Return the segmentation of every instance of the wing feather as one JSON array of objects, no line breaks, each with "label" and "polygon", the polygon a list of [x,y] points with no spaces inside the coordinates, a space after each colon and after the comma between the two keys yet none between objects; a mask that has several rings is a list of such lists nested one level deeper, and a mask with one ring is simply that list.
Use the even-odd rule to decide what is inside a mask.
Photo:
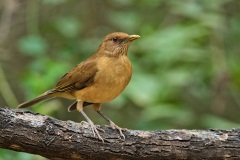
[{"label": "wing feather", "polygon": [[63,76],[59,81],[54,89],[54,91],[61,92],[70,92],[76,90],[80,90],[88,86],[93,84],[95,76],[98,71],[97,65],[96,61],[84,61],[75,67]]}]

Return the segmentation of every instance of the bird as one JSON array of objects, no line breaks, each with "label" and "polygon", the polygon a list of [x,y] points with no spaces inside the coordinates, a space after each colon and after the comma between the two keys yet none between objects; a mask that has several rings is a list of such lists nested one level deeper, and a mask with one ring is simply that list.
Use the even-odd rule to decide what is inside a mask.
[{"label": "bird", "polygon": [[94,137],[96,137],[101,140],[104,141],[97,130],[101,131],[101,129],[96,127],[90,119],[83,110],[83,107],[90,105],[93,105],[94,110],[98,113],[108,122],[110,127],[118,130],[121,138],[126,139],[122,131],[123,129],[118,126],[113,122],[104,114],[100,111],[102,103],[108,102],[114,99],[121,94],[129,83],[132,76],[132,66],[127,54],[131,42],[141,37],[138,35],[130,35],[126,33],[122,32],[114,32],[106,35],[104,39],[95,53],[87,59],[82,62],[76,66],[68,72],[57,82],[56,86],[33,99],[25,102],[19,105],[18,108],[26,108],[31,106],[42,101],[48,100],[54,98],[64,98],[68,99],[75,100],[73,104],[68,107],[69,112],[76,110],[80,112],[87,121],[92,131]]}]

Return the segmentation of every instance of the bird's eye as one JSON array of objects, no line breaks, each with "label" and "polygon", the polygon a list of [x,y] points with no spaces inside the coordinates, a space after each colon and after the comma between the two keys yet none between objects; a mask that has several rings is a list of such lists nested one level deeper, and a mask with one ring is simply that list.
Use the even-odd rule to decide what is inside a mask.
[{"label": "bird's eye", "polygon": [[116,37],[115,36],[112,40],[113,42],[117,42],[118,38]]}]

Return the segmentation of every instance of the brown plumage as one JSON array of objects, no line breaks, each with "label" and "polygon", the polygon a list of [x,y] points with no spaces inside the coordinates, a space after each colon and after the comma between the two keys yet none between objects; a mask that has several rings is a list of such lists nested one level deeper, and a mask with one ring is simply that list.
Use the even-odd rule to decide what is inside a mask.
[{"label": "brown plumage", "polygon": [[121,128],[116,125],[100,111],[100,104],[110,101],[118,96],[125,88],[128,84],[131,78],[132,72],[132,67],[127,55],[128,48],[130,44],[130,42],[141,37],[137,35],[129,35],[125,33],[120,32],[116,32],[107,35],[104,40],[99,47],[96,53],[86,60],[79,64],[67,73],[62,77],[54,88],[50,90],[45,92],[39,96],[32,100],[26,102],[19,105],[18,108],[24,108],[29,107],[41,101],[47,100],[52,98],[59,97],[78,100],[67,109],[70,111],[77,110],[82,113],[90,125],[93,132],[94,136],[97,135],[99,139],[103,140],[99,134],[97,129],[92,122],[83,111],[83,107],[90,104],[93,104],[95,110],[105,119],[109,122],[111,127],[119,130],[121,136],[125,138],[122,133]]}]

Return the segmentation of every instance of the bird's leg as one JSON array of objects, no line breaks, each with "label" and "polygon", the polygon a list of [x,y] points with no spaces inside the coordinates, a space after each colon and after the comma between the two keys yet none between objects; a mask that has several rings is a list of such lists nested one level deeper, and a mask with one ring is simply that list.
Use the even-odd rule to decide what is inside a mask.
[{"label": "bird's leg", "polygon": [[85,113],[83,110],[83,101],[78,101],[77,105],[77,109],[84,117],[87,121],[90,126],[94,136],[95,138],[96,134],[98,138],[104,142],[103,138],[101,137],[97,129],[98,129],[90,119]]},{"label": "bird's leg", "polygon": [[125,140],[125,137],[123,133],[122,134],[122,130],[126,130],[118,126],[113,122],[99,110],[97,112],[107,121],[109,122],[109,126],[113,129],[117,129],[118,130],[121,137]]},{"label": "bird's leg", "polygon": [[76,110],[77,108],[78,101],[75,101],[75,102],[71,104],[68,108],[68,112],[70,112]]},{"label": "bird's leg", "polygon": [[126,130],[118,126],[113,122],[105,115],[100,111],[101,106],[100,105],[99,103],[96,104],[94,104],[94,108],[97,112],[98,113],[107,121],[109,122],[109,126],[113,129],[117,129],[118,130],[121,137],[125,140],[125,137],[123,133],[122,134],[122,130]]}]

